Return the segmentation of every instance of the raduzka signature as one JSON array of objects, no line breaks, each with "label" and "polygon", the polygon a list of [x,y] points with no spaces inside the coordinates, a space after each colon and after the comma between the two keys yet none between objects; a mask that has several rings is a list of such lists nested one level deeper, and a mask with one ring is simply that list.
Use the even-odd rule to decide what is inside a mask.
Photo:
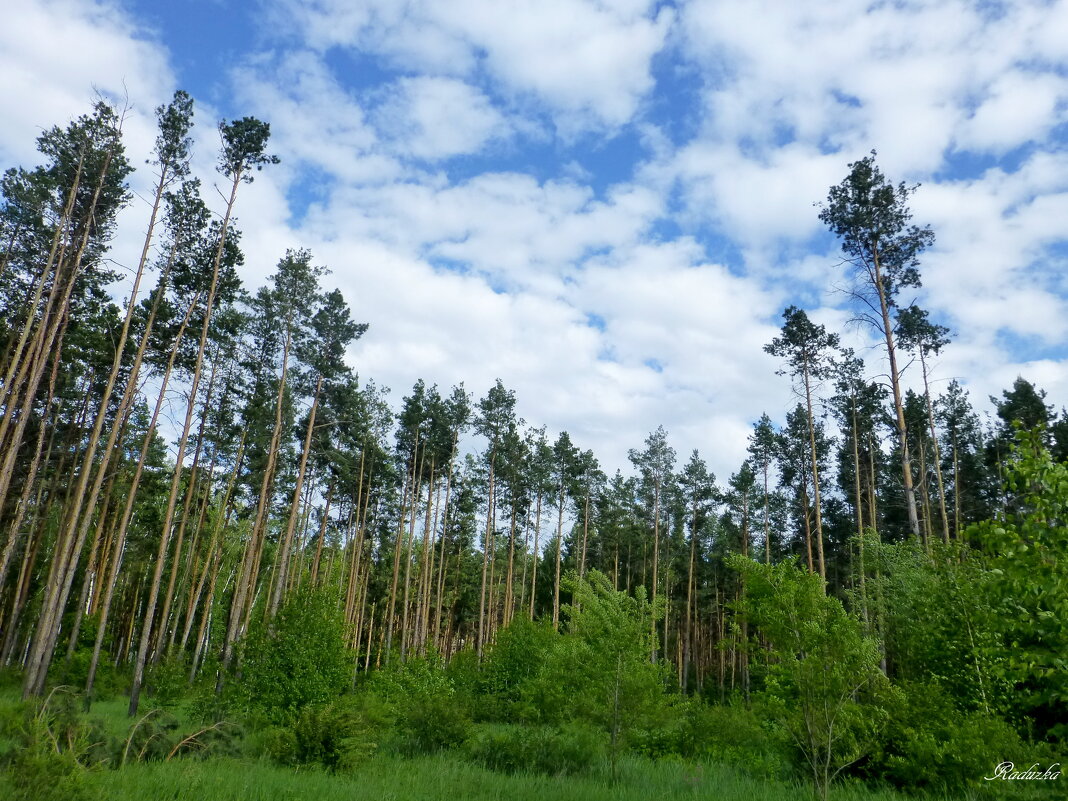
[{"label": "raduzka signature", "polygon": [[983,777],[986,781],[1001,780],[1057,780],[1061,775],[1060,763],[1054,763],[1044,770],[1036,763],[1025,770],[1017,770],[1013,762],[1004,762],[997,765],[992,776]]}]

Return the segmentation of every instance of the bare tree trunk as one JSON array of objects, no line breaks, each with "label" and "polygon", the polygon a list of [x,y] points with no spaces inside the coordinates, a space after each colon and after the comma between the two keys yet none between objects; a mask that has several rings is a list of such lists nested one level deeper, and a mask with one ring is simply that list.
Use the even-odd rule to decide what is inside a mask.
[{"label": "bare tree trunk", "polygon": [[553,627],[558,631],[560,620],[560,591],[561,569],[562,538],[563,516],[565,497],[565,486],[563,480],[561,480],[558,505],[558,520],[556,536],[554,592],[553,597]]},{"label": "bare tree trunk", "polygon": [[900,372],[897,365],[896,352],[892,326],[889,314],[889,304],[882,278],[880,259],[877,250],[874,254],[873,273],[873,284],[878,291],[884,334],[888,357],[895,410],[896,425],[901,456],[902,470],[910,528],[913,536],[918,538],[920,533],[914,485],[913,481],[900,383]]},{"label": "bare tree trunk", "polygon": [[[82,464],[73,503],[53,549],[53,559],[37,629],[27,664],[22,691],[24,699],[42,692],[78,561],[92,512],[110,453],[110,447],[105,449],[104,459],[87,502],[85,494],[110,396],[120,365],[132,308],[125,321],[122,335]],[[60,308],[60,316],[65,320],[92,226],[87,223],[72,264]],[[29,415],[22,415],[11,442],[8,460],[0,474],[0,507],[5,499],[15,455]],[[46,362],[41,360],[40,366],[31,371],[25,395],[27,409],[35,396]],[[104,165],[90,204],[90,214],[94,214],[113,156],[110,151],[105,158]],[[59,321],[42,339],[42,353],[48,353],[65,323]],[[78,526],[82,508],[86,510],[83,525]]]},{"label": "bare tree trunk", "polygon": [[[144,437],[138,460],[127,496],[126,503],[112,547],[111,566],[105,586],[95,642],[86,680],[86,693],[87,703],[91,701],[94,681],[107,624],[116,582],[121,569],[127,533],[132,519],[134,506],[148,453],[155,436],[155,430],[165,399],[166,392],[180,345],[189,321],[200,296],[197,294],[190,304],[181,322],[167,362],[154,410]],[[157,294],[134,364],[139,366],[147,345],[148,338],[158,306],[159,296]]]},{"label": "bare tree trunk", "polygon": [[537,573],[540,550],[540,531],[542,519],[542,493],[540,489],[537,494],[535,519],[534,538],[534,546],[532,556],[532,568],[529,611],[530,619],[534,619],[536,597]]},{"label": "bare tree trunk", "polygon": [[387,659],[391,659],[394,624],[396,616],[396,600],[400,577],[400,564],[404,541],[404,534],[408,497],[408,492],[411,491],[413,498],[411,515],[415,514],[415,500],[416,494],[415,483],[417,468],[417,457],[419,446],[419,433],[416,427],[411,463],[411,470],[406,472],[406,485],[403,489],[402,494],[401,511],[395,540],[393,574],[390,593],[389,607],[386,614],[385,627],[386,655]]},{"label": "bare tree trunk", "polygon": [[685,621],[684,646],[679,668],[679,678],[681,689],[686,693],[689,689],[689,675],[692,652],[692,612],[694,597],[694,585],[698,521],[697,517],[698,511],[697,497],[695,491],[693,502],[691,522],[691,544],[687,578],[687,589]]},{"label": "bare tree trunk", "polygon": [[855,394],[851,399],[852,446],[854,470],[855,512],[856,519],[859,555],[859,579],[862,615],[866,625],[869,620],[866,589],[865,538],[863,522],[862,496],[860,475],[861,469],[859,450],[859,436]]},{"label": "bare tree trunk", "polygon": [[922,373],[924,385],[924,392],[927,409],[929,426],[934,454],[934,462],[939,498],[939,508],[941,517],[943,538],[944,543],[948,544],[950,538],[948,517],[945,498],[945,487],[941,467],[941,456],[938,441],[929,386],[928,373],[922,347],[920,351]]},{"label": "bare tree trunk", "polygon": [[824,554],[822,527],[822,517],[819,478],[818,458],[815,437],[815,422],[813,416],[812,398],[807,360],[804,364],[804,377],[807,411],[807,417],[811,462],[815,524],[815,535],[819,573],[826,590],[826,570]]},{"label": "bare tree trunk", "polygon": [[657,660],[657,646],[655,606],[659,581],[659,529],[660,485],[658,481],[654,486],[654,525],[653,552],[651,605],[652,611],[650,622],[651,628],[651,640],[652,644],[651,661],[655,664]]},{"label": "bare tree trunk", "polygon": [[494,494],[494,472],[495,452],[491,453],[488,488],[487,520],[483,548],[483,560],[479,609],[479,619],[477,637],[477,654],[481,661],[485,639],[487,580],[490,554],[493,549],[495,515]]},{"label": "bare tree trunk", "polygon": [[[206,301],[203,321],[183,428],[161,533],[160,548],[154,573],[134,671],[128,715],[135,716],[137,712],[155,609],[177,498],[178,485],[183,466],[186,446],[191,425],[202,372],[202,365],[218,286],[220,270],[229,223],[242,173],[241,169],[234,171],[231,189],[220,231],[218,244],[214,256],[212,276]],[[228,664],[228,652],[224,658],[223,671]]]}]

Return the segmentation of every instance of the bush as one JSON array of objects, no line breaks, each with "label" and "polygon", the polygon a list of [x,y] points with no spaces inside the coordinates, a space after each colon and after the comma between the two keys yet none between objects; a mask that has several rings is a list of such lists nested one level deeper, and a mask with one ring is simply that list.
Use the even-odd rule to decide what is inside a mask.
[{"label": "bush", "polygon": [[745,615],[770,648],[754,652],[766,667],[765,685],[760,697],[797,746],[798,763],[806,765],[819,796],[826,800],[832,781],[843,771],[871,752],[886,714],[884,697],[889,687],[879,668],[880,653],[877,641],[866,635],[860,620],[846,611],[838,599],[827,595],[823,580],[790,560],[771,567],[735,553],[727,562],[742,574],[747,591],[735,607]]},{"label": "bush", "polygon": [[1005,761],[1032,764],[1036,756],[1034,747],[1026,745],[1006,721],[978,712],[963,712],[957,709],[948,695],[936,683],[914,683],[895,688],[896,703],[890,705],[890,715],[880,744],[863,771],[868,775],[908,789],[953,793],[984,786],[983,777],[991,775],[995,766]]},{"label": "bush", "polygon": [[549,622],[532,622],[521,616],[501,630],[481,667],[478,689],[481,697],[478,707],[478,717],[485,721],[521,721],[534,719],[537,714],[524,697],[524,688],[537,677],[549,654],[560,638]]},{"label": "bush", "polygon": [[539,773],[549,775],[571,775],[584,772],[603,757],[605,750],[604,738],[595,729],[579,724],[568,724],[558,727],[497,724],[478,726],[468,741],[466,749],[470,759],[490,769],[508,773]]},{"label": "bush", "polygon": [[466,697],[459,692],[436,656],[431,656],[409,660],[405,665],[377,673],[370,683],[369,692],[385,703],[393,718],[394,746],[401,752],[409,755],[430,753],[462,744],[468,735],[471,720]]},{"label": "bush", "polygon": [[9,705],[0,715],[0,796],[13,801],[64,801],[89,797],[84,780],[87,767],[101,758],[94,745],[104,740],[102,733],[79,716],[75,696],[54,693],[42,702]]},{"label": "bush", "polygon": [[177,719],[172,715],[157,709],[149,712],[132,723],[126,740],[113,746],[113,763],[120,766],[126,762],[163,760],[168,757],[181,738],[178,734],[179,725]]},{"label": "bush", "polygon": [[172,706],[179,702],[188,691],[188,684],[187,680],[188,668],[180,659],[168,659],[149,667],[145,681],[145,685],[154,703],[166,707]]},{"label": "bush", "polygon": [[325,706],[306,707],[289,726],[271,726],[259,734],[261,752],[281,765],[319,765],[333,772],[348,771],[363,763],[377,751],[377,725],[353,699],[347,698]]},{"label": "bush", "polygon": [[350,680],[352,664],[344,643],[344,622],[334,597],[323,590],[307,590],[300,592],[284,604],[272,620],[264,622],[257,619],[244,642],[241,682],[237,691],[247,709],[262,711],[274,723],[287,723],[305,706],[326,703],[340,695]]},{"label": "bush", "polygon": [[786,733],[758,703],[749,709],[740,704],[722,705],[710,705],[697,701],[690,701],[681,711],[679,754],[689,758],[730,764],[756,777],[786,779],[792,774],[790,748]]}]

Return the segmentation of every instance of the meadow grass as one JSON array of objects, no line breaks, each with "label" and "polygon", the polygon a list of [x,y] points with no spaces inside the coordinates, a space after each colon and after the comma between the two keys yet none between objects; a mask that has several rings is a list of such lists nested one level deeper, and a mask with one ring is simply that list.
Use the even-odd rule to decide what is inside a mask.
[{"label": "meadow grass", "polygon": [[[460,798],[464,801],[635,801],[689,801],[693,799],[714,799],[718,801],[812,801],[811,787],[767,781],[745,775],[727,767],[697,766],[637,759],[626,759],[617,784],[608,779],[606,768],[599,775],[562,777],[535,775],[504,775],[444,754],[412,759],[380,755],[350,774],[333,775],[317,770],[296,770],[258,762],[216,759],[204,761],[176,760],[171,762],[130,764],[119,771],[94,771],[88,785],[104,798],[125,801],[160,799],[179,801],[429,801]],[[905,795],[859,787],[838,787],[832,795],[838,801],[902,801]]]}]

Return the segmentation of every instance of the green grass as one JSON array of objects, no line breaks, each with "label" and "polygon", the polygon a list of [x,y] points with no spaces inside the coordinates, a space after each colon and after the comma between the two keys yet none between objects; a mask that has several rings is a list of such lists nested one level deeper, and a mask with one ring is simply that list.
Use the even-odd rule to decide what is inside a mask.
[{"label": "green grass", "polygon": [[[96,771],[89,777],[88,788],[111,801],[136,801],[162,799],[177,801],[384,801],[438,801],[443,798],[470,801],[677,801],[700,799],[720,801],[812,801],[812,791],[809,787],[771,782],[745,776],[729,768],[692,766],[635,759],[625,761],[618,785],[603,776],[578,777],[512,776],[495,773],[446,755],[413,759],[379,756],[349,775],[332,775],[318,771],[297,771],[260,762],[218,760],[131,764],[119,771]],[[905,795],[862,788],[840,787],[833,794],[834,801],[902,801]]]}]

